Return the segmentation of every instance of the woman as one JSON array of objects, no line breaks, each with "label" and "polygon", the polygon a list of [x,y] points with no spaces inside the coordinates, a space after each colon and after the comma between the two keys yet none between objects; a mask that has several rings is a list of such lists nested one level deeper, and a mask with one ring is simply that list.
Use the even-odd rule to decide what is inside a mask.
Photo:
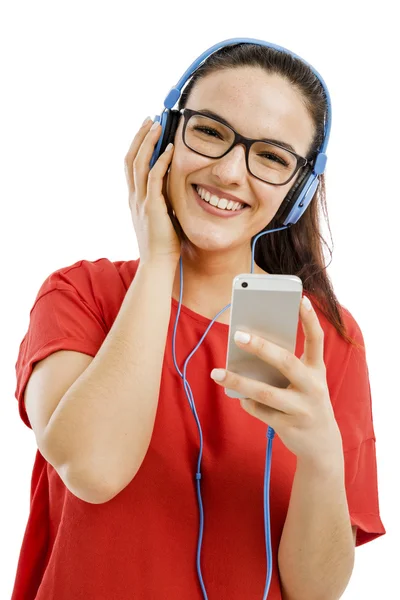
[{"label": "woman", "polygon": [[[201,488],[205,519],[201,553],[201,583],[198,577],[197,553],[199,525],[195,475],[199,450],[199,432],[174,362],[171,344],[180,291],[180,257],[184,274],[183,303],[176,336],[176,362],[181,367],[221,308],[230,303],[233,276],[250,270],[251,242],[259,232],[279,226],[279,212],[289,191],[301,181],[304,158],[311,164],[323,138],[327,102],[320,82],[308,65],[285,52],[257,44],[238,43],[217,50],[199,67],[181,96],[174,144],[164,151],[150,171],[149,167],[162,127],[147,119],[134,138],[125,160],[131,212],[140,252],[140,260],[112,262],[106,259],[82,261],[51,274],[40,288],[18,356],[16,393],[23,422],[34,430],[38,446],[32,481],[31,510],[19,561],[13,600],[166,598],[171,599],[262,599],[266,574],[263,506],[262,502],[267,424],[275,430],[270,490],[271,533],[273,569],[268,598],[339,598],[348,584],[354,562],[354,547],[386,533],[379,514],[375,446],[368,373],[362,334],[353,316],[338,303],[323,264],[319,216],[325,201],[323,177],[307,211],[294,226],[261,237],[255,247],[255,273],[291,273],[300,277],[313,307],[302,306],[295,355],[254,336],[243,347],[281,369],[292,383],[283,391],[227,373],[218,381],[213,370],[225,365],[229,311],[221,312],[185,372],[192,390],[204,439]],[[202,152],[193,135],[197,132],[226,143],[235,132],[257,141],[247,152],[242,142],[223,153]],[[224,395],[224,386],[240,391],[249,399],[239,402]],[[267,157],[270,170],[259,167],[258,156]],[[285,166],[286,175],[273,178],[271,172]],[[269,145],[269,152],[255,151],[260,143]]]}]

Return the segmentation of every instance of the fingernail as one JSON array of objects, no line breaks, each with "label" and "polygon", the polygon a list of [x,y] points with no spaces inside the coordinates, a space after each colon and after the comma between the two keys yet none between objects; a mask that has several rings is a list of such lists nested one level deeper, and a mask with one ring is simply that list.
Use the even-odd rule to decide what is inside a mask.
[{"label": "fingernail", "polygon": [[216,380],[217,381],[223,381],[226,375],[226,371],[223,369],[213,369],[213,370],[210,375],[212,379]]},{"label": "fingernail", "polygon": [[173,147],[173,143],[169,143],[165,149],[165,153],[166,152],[170,151]]},{"label": "fingernail", "polygon": [[151,117],[149,116],[143,121],[142,126],[143,126],[151,120]]},{"label": "fingernail", "polygon": [[306,310],[310,311],[312,309],[312,305],[308,297],[307,296],[303,296],[302,301],[303,305],[306,309]]},{"label": "fingernail", "polygon": [[234,335],[234,340],[242,343],[247,344],[250,340],[250,334],[244,332],[237,330]]},{"label": "fingernail", "polygon": [[159,122],[157,121],[155,121],[151,127],[150,130],[154,130],[155,129],[159,126]]}]

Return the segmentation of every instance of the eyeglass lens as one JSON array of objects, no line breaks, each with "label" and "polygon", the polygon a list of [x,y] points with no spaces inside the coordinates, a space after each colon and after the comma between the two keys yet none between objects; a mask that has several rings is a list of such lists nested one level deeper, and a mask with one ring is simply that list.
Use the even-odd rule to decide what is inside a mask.
[{"label": "eyeglass lens", "polygon": [[[185,132],[185,143],[193,150],[211,158],[217,158],[222,156],[234,142],[234,132],[228,127],[210,117],[199,115],[192,115],[188,120]],[[290,179],[296,168],[297,162],[295,156],[283,149],[264,142],[253,142],[249,152],[249,169],[252,174],[267,182],[280,185]]]}]

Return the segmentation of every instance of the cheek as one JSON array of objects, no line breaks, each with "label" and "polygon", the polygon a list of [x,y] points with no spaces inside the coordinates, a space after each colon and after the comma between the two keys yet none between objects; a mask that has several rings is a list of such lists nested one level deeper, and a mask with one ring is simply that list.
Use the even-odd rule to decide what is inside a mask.
[{"label": "cheek", "polygon": [[[175,147],[174,153],[169,173],[169,185],[172,191],[179,187],[187,185],[187,178],[192,174],[209,165],[209,159],[200,156],[186,148],[182,142],[178,142]],[[196,177],[192,177],[194,183]]]},{"label": "cheek", "polygon": [[259,205],[266,212],[275,214],[277,210],[286,196],[291,186],[289,184],[285,186],[274,186],[261,184],[261,186],[256,185],[258,189],[254,190],[255,195],[258,199]]},{"label": "cheek", "polygon": [[185,184],[186,177],[190,171],[190,161],[185,157],[185,153],[182,153],[179,148],[175,148],[174,153],[168,173],[167,178],[167,193],[170,200],[174,203],[174,199],[178,198],[180,192]]},{"label": "cheek", "polygon": [[172,160],[171,165],[168,171],[167,180],[167,192],[170,199],[173,200],[174,195],[178,192],[179,186],[183,176],[182,170],[183,166],[181,161],[177,155],[174,150],[174,155]]}]

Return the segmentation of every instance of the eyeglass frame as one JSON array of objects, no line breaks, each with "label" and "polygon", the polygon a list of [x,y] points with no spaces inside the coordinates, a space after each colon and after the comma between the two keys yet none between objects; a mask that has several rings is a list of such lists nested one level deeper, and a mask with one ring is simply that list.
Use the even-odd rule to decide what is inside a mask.
[{"label": "eyeglass frame", "polygon": [[[307,165],[312,163],[312,161],[301,156],[279,144],[265,139],[252,139],[241,135],[221,118],[217,118],[201,111],[193,110],[185,107],[179,111],[184,116],[184,122],[182,130],[182,139],[185,146],[192,151],[202,156],[209,158],[217,159],[221,158],[230,152],[234,146],[241,144],[245,146],[245,158],[247,171],[254,177],[262,181],[271,185],[280,186],[285,185],[291,181],[299,170]],[[235,137],[229,148],[219,157],[211,157],[192,148],[185,142],[185,134],[188,121],[193,115],[199,115],[220,123],[232,131]],[[249,154],[251,146],[258,142],[267,143],[286,151],[296,158],[296,167],[289,179],[282,183],[272,183],[255,175],[250,171],[249,164]]]}]

